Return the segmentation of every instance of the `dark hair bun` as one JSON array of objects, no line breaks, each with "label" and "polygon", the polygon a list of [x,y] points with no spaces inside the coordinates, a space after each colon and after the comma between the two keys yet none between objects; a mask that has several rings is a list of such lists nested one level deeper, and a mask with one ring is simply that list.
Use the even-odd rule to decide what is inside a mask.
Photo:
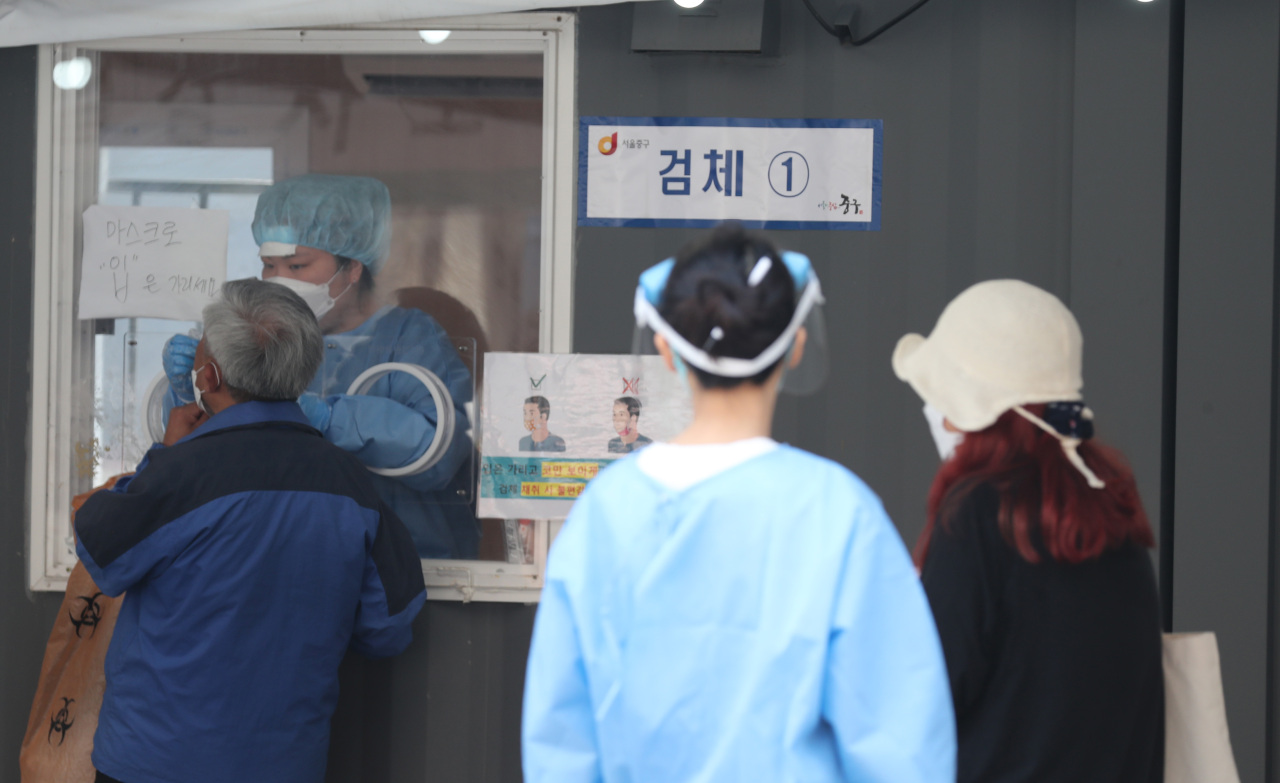
[{"label": "dark hair bun", "polygon": [[[747,231],[737,222],[727,222],[716,227],[706,238],[686,246],[677,257],[658,309],[663,318],[683,337],[712,356],[752,359],[758,356],[782,334],[793,316],[796,304],[795,283],[778,250],[767,238]],[[705,388],[725,388],[735,386],[744,379],[715,376],[693,368]],[[763,257],[770,259],[771,267],[753,286],[747,281]],[[759,385],[771,374],[773,366],[751,380]]]}]

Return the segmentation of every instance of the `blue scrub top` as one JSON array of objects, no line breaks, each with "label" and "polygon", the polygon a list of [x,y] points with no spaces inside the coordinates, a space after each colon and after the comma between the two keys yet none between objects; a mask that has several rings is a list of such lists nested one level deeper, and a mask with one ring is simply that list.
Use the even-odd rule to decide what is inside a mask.
[{"label": "blue scrub top", "polygon": [[831,461],[781,446],[681,491],[671,491],[642,472],[633,456],[615,463],[590,484],[573,508],[551,552],[526,675],[522,736],[524,774],[526,783],[714,781],[874,781],[888,783],[941,783],[955,779],[956,736],[947,672],[932,615],[906,550],[877,497],[853,474]]}]

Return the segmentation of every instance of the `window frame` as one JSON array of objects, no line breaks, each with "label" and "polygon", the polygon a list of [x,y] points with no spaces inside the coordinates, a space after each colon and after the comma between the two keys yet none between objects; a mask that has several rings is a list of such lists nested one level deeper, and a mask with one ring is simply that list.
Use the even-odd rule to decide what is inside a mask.
[{"label": "window frame", "polygon": [[[76,561],[70,523],[73,458],[71,377],[76,335],[84,325],[74,320],[75,260],[80,251],[76,228],[89,195],[96,192],[97,165],[77,165],[87,144],[97,154],[97,79],[80,92],[56,89],[51,78],[54,62],[103,51],[187,52],[291,54],[467,54],[538,53],[543,56],[543,131],[539,351],[563,353],[571,352],[576,163],[575,101],[576,87],[576,15],[568,12],[537,12],[323,28],[210,33],[44,45],[39,48],[35,203],[30,458],[28,468],[28,588],[33,591],[62,591]],[[533,564],[512,564],[490,561],[421,560],[431,600],[536,602],[540,595],[553,522],[536,520]],[[426,45],[417,34],[419,29],[450,29],[453,34],[441,44]]]}]

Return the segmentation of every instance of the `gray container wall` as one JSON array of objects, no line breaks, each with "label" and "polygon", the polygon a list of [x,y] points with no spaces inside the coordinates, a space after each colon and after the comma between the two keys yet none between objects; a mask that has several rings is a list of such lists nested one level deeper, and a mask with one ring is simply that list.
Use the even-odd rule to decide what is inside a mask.
[{"label": "gray container wall", "polygon": [[1272,0],[1197,0],[1186,7],[1177,343],[1175,524],[1173,609],[1175,630],[1217,630],[1231,731],[1242,780],[1252,781],[1280,777],[1280,762],[1267,742],[1267,720],[1275,733],[1280,714],[1266,707],[1279,693],[1268,666],[1280,651],[1268,645],[1268,624],[1277,606],[1275,562],[1268,549],[1277,545],[1275,419],[1277,226],[1277,98],[1280,75],[1280,5]]},{"label": "gray container wall", "polygon": [[31,375],[32,264],[36,69],[36,49],[0,49],[0,326],[0,495],[4,500],[0,507],[0,781],[18,781],[18,749],[23,737],[47,638],[62,598],[61,594],[26,594],[26,517]]},{"label": "gray container wall", "polygon": [[[812,255],[827,291],[833,374],[822,394],[780,407],[779,437],[850,466],[880,493],[908,543],[923,524],[923,497],[938,462],[914,397],[888,368],[894,341],[906,331],[928,331],[945,302],[973,281],[1018,276],[1058,293],[1077,313],[1086,336],[1086,397],[1098,413],[1100,434],[1130,456],[1152,522],[1158,521],[1162,448],[1176,456],[1174,614],[1178,629],[1215,628],[1220,634],[1231,723],[1243,780],[1264,780],[1266,716],[1272,488],[1278,465],[1272,454],[1277,78],[1280,25],[1274,0],[1188,0],[1185,104],[1186,138],[1179,155],[1183,198],[1176,386],[1178,439],[1162,441],[1168,40],[1172,0],[935,0],[866,47],[845,50],[821,30],[798,2],[782,0],[779,56],[631,54],[630,5],[583,9],[579,18],[579,114],[882,118],[885,130],[883,228],[880,232],[777,232],[779,243]],[[390,662],[346,661],[334,730],[329,781],[518,781],[519,706],[533,607],[429,603],[410,653]],[[25,493],[30,314],[34,50],[0,50],[0,255],[9,303],[4,319],[0,458],[11,499]],[[681,230],[579,228],[577,234],[575,349],[612,353],[630,348],[629,304],[636,274],[697,234]],[[24,596],[24,514],[11,502],[0,513],[0,552],[10,553],[0,581],[0,781],[17,780],[16,751],[58,596]],[[863,2],[863,31],[894,16],[907,0]],[[837,3],[814,0],[829,13]]]},{"label": "gray container wall", "polygon": [[[890,357],[898,338],[910,331],[927,333],[946,302],[975,281],[1016,276],[1055,292],[1079,313],[1086,336],[1086,392],[1104,436],[1131,456],[1152,518],[1158,518],[1161,312],[1160,297],[1131,295],[1146,285],[1159,292],[1163,279],[1165,86],[1168,3],[935,0],[864,48],[844,49],[821,29],[799,3],[784,3],[780,57],[630,53],[629,6],[584,10],[580,18],[579,105],[580,114],[883,119],[884,126],[882,231],[778,231],[776,242],[811,255],[824,286],[832,375],[823,392],[808,398],[784,398],[778,419],[780,437],[849,466],[879,492],[908,543],[924,524],[924,498],[938,462],[917,397],[891,374]],[[673,253],[697,231],[579,227],[577,248],[576,351],[629,351],[632,328],[625,308],[640,270]],[[867,29],[892,14],[867,15]],[[1116,265],[1127,273],[1123,280],[1110,279]],[[1123,128],[1116,128],[1116,109],[1125,114]],[[1124,219],[1109,218],[1123,204]]]}]

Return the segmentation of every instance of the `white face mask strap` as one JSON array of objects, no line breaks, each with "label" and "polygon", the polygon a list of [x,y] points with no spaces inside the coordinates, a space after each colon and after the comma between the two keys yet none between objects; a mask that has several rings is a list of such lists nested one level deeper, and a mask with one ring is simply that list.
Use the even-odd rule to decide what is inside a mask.
[{"label": "white face mask strap", "polygon": [[191,379],[193,391],[194,401],[198,408],[207,415],[212,415],[212,413],[205,405],[203,401],[203,395],[209,392],[199,389],[197,383],[199,372],[208,366],[213,367],[215,374],[215,382],[218,386],[222,385],[219,368],[217,364],[210,360],[199,368],[194,368],[191,372]]},{"label": "white face mask strap", "polygon": [[1031,413],[1021,406],[1015,406],[1011,409],[1021,416],[1060,441],[1064,452],[1070,462],[1085,478],[1090,487],[1096,489],[1104,489],[1105,485],[1087,465],[1078,452],[1078,448],[1082,441],[1078,438],[1064,436],[1043,420]]},{"label": "white face mask strap", "polygon": [[[209,360],[196,371],[197,374],[207,366],[211,366],[214,370],[215,376],[215,384],[220,387],[222,383],[218,366],[214,361]],[[206,390],[201,393],[208,393],[209,390]],[[194,388],[194,381],[193,383],[193,390]]]},{"label": "white face mask strap", "polygon": [[334,304],[351,289],[354,284],[354,281],[352,281],[335,297],[329,297]]},{"label": "white face mask strap", "polygon": [[[328,294],[328,288],[334,280],[348,268],[347,266],[339,266],[335,273],[324,285],[326,294]],[[334,303],[352,288],[355,282],[352,279],[345,288],[336,296],[329,296]],[[348,265],[361,262],[351,260]]]}]

